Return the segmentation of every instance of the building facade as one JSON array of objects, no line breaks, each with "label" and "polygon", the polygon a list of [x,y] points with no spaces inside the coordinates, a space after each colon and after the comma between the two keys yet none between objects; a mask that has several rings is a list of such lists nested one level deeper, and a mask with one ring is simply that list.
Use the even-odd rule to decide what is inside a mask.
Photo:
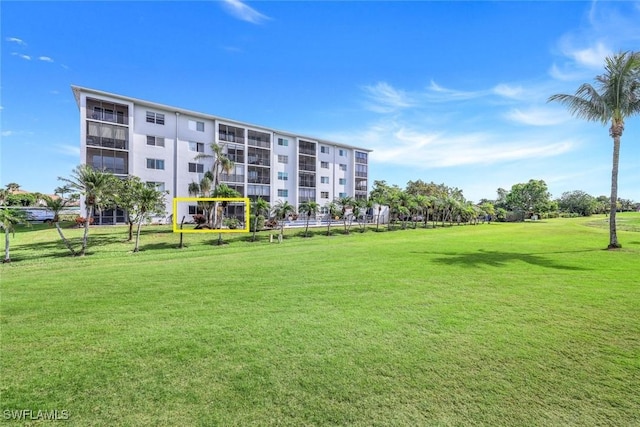
[{"label": "building facade", "polygon": [[[297,208],[301,202],[314,200],[321,206],[340,197],[366,198],[368,193],[368,158],[371,150],[191,111],[87,88],[71,86],[80,112],[81,163],[111,172],[120,177],[136,175],[146,182],[168,192],[165,222],[170,220],[173,197],[190,197],[188,189],[191,183],[199,183],[206,171],[213,169],[214,160],[211,143],[219,144],[228,158],[234,162],[233,170],[221,173],[221,181],[251,200],[261,197],[273,205],[280,200],[288,202]],[[96,223],[107,224],[124,222],[124,212],[119,209],[110,209],[96,214]],[[196,205],[181,203],[178,207],[177,218],[187,217],[187,222],[197,210]],[[213,157],[197,159],[202,153]]]}]

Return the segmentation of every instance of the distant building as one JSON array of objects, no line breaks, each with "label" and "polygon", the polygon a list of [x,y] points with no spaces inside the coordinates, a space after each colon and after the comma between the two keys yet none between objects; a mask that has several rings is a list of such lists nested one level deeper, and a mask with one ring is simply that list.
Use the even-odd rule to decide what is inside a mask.
[{"label": "distant building", "polygon": [[[191,182],[198,183],[213,165],[214,159],[194,160],[199,153],[212,154],[210,143],[215,142],[224,146],[224,152],[236,164],[231,172],[222,174],[221,181],[238,191],[243,197],[255,199],[259,196],[273,204],[280,200],[287,201],[296,207],[304,201],[314,200],[321,206],[338,197],[366,198],[368,193],[368,155],[372,150],[228,119],[87,88],[71,86],[80,112],[80,132],[81,162],[111,172],[120,177],[134,175],[169,192],[167,200],[167,220],[172,211],[172,197],[189,197],[188,187]],[[105,224],[124,222],[124,212],[118,208],[96,213],[96,223]],[[196,205],[179,204],[178,219],[196,213]]]}]

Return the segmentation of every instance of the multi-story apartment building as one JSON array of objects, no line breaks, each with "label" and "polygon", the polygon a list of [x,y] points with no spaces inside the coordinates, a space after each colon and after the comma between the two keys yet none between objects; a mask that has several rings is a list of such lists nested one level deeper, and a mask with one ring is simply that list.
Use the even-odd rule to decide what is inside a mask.
[{"label": "multi-story apartment building", "polygon": [[[167,191],[167,220],[172,211],[172,198],[177,197],[189,197],[188,184],[200,182],[205,172],[213,168],[214,158],[197,159],[198,154],[214,155],[210,146],[212,142],[221,145],[226,156],[234,162],[233,170],[221,174],[221,181],[238,191],[242,197],[254,199],[259,196],[273,204],[279,200],[287,201],[297,208],[303,201],[314,200],[321,206],[334,199],[345,196],[366,199],[368,187],[368,155],[371,150],[228,119],[87,88],[71,86],[80,112],[81,162],[111,172],[120,177],[134,175]],[[110,209],[97,214],[96,223],[108,224],[124,221],[124,211],[117,209]],[[179,204],[178,219],[196,213],[196,205]]]}]

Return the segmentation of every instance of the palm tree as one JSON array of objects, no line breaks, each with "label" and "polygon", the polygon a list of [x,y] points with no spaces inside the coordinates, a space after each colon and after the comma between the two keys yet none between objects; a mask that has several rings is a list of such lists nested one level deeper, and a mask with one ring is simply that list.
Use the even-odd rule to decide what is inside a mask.
[{"label": "palm tree", "polygon": [[284,221],[287,215],[291,214],[295,212],[295,207],[286,201],[279,200],[274,207],[274,214],[277,220],[279,219],[281,222],[281,230],[280,235],[282,239],[284,226]]},{"label": "palm tree", "polygon": [[333,219],[337,213],[338,212],[338,208],[337,204],[333,201],[330,201],[325,204],[325,207],[327,211],[327,236],[330,236],[330,229]]},{"label": "palm tree", "polygon": [[[351,226],[353,218],[353,210],[355,205],[355,202],[353,198],[349,196],[344,196],[336,200],[336,203],[341,210],[341,215],[343,220],[344,226],[344,230],[345,234],[349,234],[349,230]],[[352,212],[347,212],[350,208]]]},{"label": "palm tree", "polygon": [[5,253],[3,263],[7,263],[11,262],[10,255],[10,242],[9,235],[14,232],[15,235],[15,225],[24,224],[28,225],[26,212],[22,210],[14,209],[3,206],[0,209],[0,228],[5,232]]},{"label": "palm tree", "polygon": [[640,114],[640,52],[624,52],[605,59],[605,74],[596,77],[596,88],[587,83],[582,84],[577,90],[575,95],[557,94],[550,97],[548,101],[558,101],[567,106],[570,112],[577,117],[592,121],[600,122],[604,125],[610,122],[609,134],[613,139],[613,160],[611,186],[609,231],[610,236],[608,248],[613,249],[622,247],[617,239],[616,222],[619,153],[620,149],[620,139],[624,130],[625,119],[636,114]]},{"label": "palm tree", "polygon": [[46,204],[47,210],[52,212],[54,216],[53,218],[53,222],[66,248],[70,251],[72,255],[76,255],[75,251],[68,240],[64,235],[60,226],[59,221],[59,216],[61,211],[67,206],[68,200],[61,197],[54,199],[48,196],[44,199]]},{"label": "palm tree", "polygon": [[[214,190],[212,194],[214,198],[235,198],[241,196],[236,190],[229,187],[225,184],[219,184]],[[223,225],[224,218],[226,209],[228,205],[229,201],[222,201],[219,207],[217,201],[215,205],[216,219],[215,228],[221,229]],[[222,233],[219,233],[218,244],[219,245],[223,244],[222,237]]]},{"label": "palm tree", "polygon": [[222,171],[227,173],[233,170],[234,166],[234,162],[229,159],[224,151],[224,145],[213,142],[210,145],[213,155],[201,153],[194,157],[194,160],[213,158],[215,160],[211,170],[212,176],[212,183],[214,190],[220,184]]},{"label": "palm tree", "polygon": [[254,212],[254,219],[253,236],[252,240],[255,241],[256,239],[256,233],[258,225],[258,218],[261,214],[266,213],[269,211],[270,206],[268,202],[260,197],[259,197],[254,201],[252,203],[251,208]]},{"label": "palm tree", "polygon": [[309,222],[311,216],[315,216],[319,211],[319,204],[312,200],[307,200],[309,201],[302,202],[299,207],[299,212],[302,214],[306,214],[306,218],[305,237],[307,237]]},{"label": "palm tree", "polygon": [[143,221],[148,220],[155,214],[166,214],[165,209],[165,198],[166,192],[158,190],[155,186],[143,185],[136,194],[135,206],[133,210],[137,226],[135,245],[133,252],[138,252],[141,227]]},{"label": "palm tree", "polygon": [[84,164],[77,167],[73,170],[70,178],[59,177],[58,179],[65,182],[72,191],[76,191],[85,197],[85,203],[86,213],[84,225],[84,232],[81,250],[76,255],[81,256],[85,255],[88,242],[88,235],[89,225],[95,211],[113,204],[114,196],[116,185],[114,180],[117,179],[111,173],[98,170],[89,165]]},{"label": "palm tree", "polygon": [[18,191],[21,187],[19,184],[12,182],[5,185],[6,189],[11,193],[14,193]]}]

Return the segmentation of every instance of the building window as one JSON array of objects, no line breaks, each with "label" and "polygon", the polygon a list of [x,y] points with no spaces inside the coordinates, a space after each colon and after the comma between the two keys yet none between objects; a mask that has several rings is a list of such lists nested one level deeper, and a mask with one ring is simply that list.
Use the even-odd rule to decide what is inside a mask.
[{"label": "building window", "polygon": [[325,184],[329,184],[329,177],[325,176],[321,176],[321,183]]},{"label": "building window", "polygon": [[346,171],[347,169],[347,165],[345,164],[341,164],[340,163],[339,168],[342,171]]},{"label": "building window", "polygon": [[321,146],[321,153],[328,154],[330,154],[330,148],[327,146]]},{"label": "building window", "polygon": [[288,180],[288,173],[286,172],[278,172],[278,180]]},{"label": "building window", "polygon": [[368,164],[367,153],[356,151],[355,154],[355,159],[356,163],[361,163]]},{"label": "building window", "polygon": [[325,168],[328,169],[329,167],[329,162],[323,161],[321,161],[321,168]]},{"label": "building window", "polygon": [[163,182],[159,182],[147,181],[146,184],[150,187],[157,189],[159,191],[164,192],[165,190],[165,183]]},{"label": "building window", "polygon": [[164,147],[165,145],[165,139],[162,137],[151,136],[147,136],[147,145],[153,146]]},{"label": "building window", "polygon": [[288,140],[283,138],[278,138],[278,145],[281,146],[288,146]]},{"label": "building window", "polygon": [[339,152],[339,156],[346,156],[346,150],[340,149]]},{"label": "building window", "polygon": [[279,163],[288,164],[288,156],[286,155],[278,155],[278,161]]},{"label": "building window", "polygon": [[151,123],[153,123],[163,125],[165,124],[165,118],[164,114],[147,111],[146,114],[146,122]]},{"label": "building window", "polygon": [[346,185],[346,179],[344,178],[340,178],[339,180],[339,184],[342,185]]},{"label": "building window", "polygon": [[188,120],[188,127],[190,130],[204,132],[204,122],[191,120]]},{"label": "building window", "polygon": [[188,167],[189,172],[194,173],[204,173],[204,166],[203,164],[195,163],[190,163],[189,162]]},{"label": "building window", "polygon": [[146,160],[148,169],[153,169],[164,170],[164,160],[160,159],[155,159],[147,158]]},{"label": "building window", "polygon": [[322,191],[320,192],[321,198],[326,199],[330,198],[329,197],[329,192],[327,191]]},{"label": "building window", "polygon": [[189,141],[189,150],[192,151],[202,153],[204,153],[204,143]]},{"label": "building window", "polygon": [[339,194],[339,198],[345,198],[347,197],[347,193],[345,192],[340,192]]},{"label": "building window", "polygon": [[189,215],[192,215],[203,214],[204,212],[203,208],[199,207],[195,205],[189,205],[188,207],[188,211]]},{"label": "building window", "polygon": [[278,197],[288,197],[288,190],[286,189],[278,189],[277,192]]}]

